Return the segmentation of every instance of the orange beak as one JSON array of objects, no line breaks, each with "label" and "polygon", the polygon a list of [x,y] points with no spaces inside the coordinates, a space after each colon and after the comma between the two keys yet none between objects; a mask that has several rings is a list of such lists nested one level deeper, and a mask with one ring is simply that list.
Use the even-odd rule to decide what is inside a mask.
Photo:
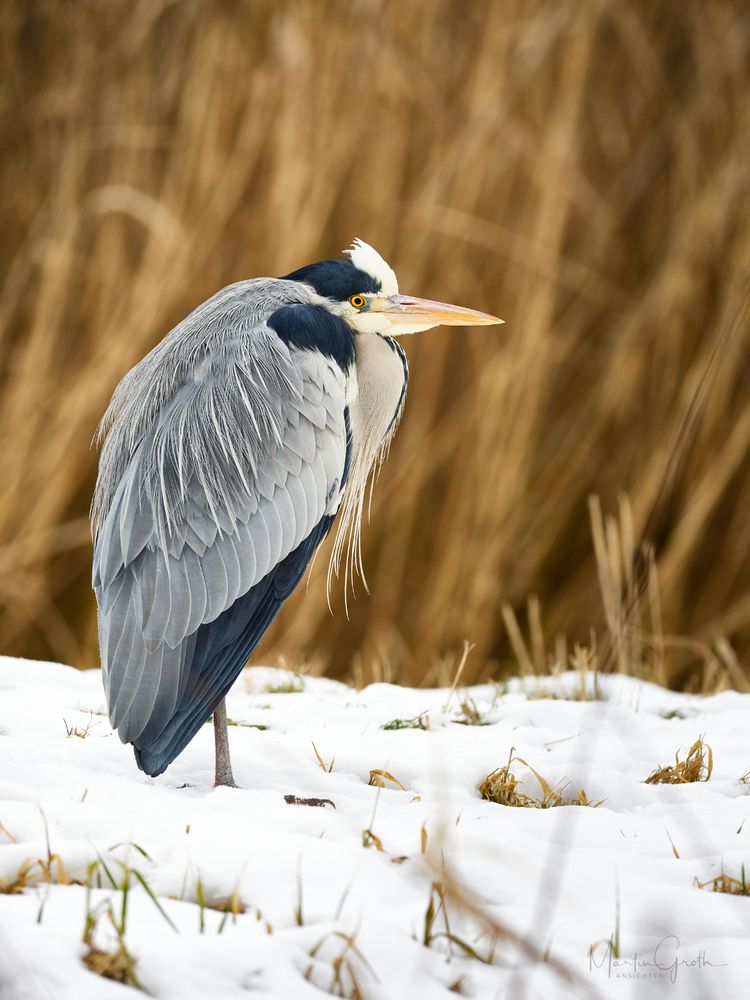
[{"label": "orange beak", "polygon": [[441,325],[454,326],[495,325],[504,323],[502,319],[486,313],[451,304],[398,294],[390,296],[374,310],[388,318],[396,326],[423,326],[427,328]]}]

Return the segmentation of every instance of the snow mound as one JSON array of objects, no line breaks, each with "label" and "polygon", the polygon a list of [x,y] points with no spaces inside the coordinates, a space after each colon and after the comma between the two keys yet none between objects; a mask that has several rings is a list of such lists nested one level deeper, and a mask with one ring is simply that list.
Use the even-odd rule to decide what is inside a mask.
[{"label": "snow mound", "polygon": [[[227,698],[234,772],[241,789],[213,789],[213,731],[209,724],[163,776],[152,780],[137,770],[130,748],[120,744],[107,722],[99,672],[0,657],[0,891],[0,996],[4,999],[137,997],[137,990],[90,972],[84,961],[92,943],[106,953],[117,946],[114,924],[122,918],[123,880],[130,885],[121,931],[139,984],[151,996],[181,1000],[260,996],[289,1000],[339,995],[376,999],[474,997],[746,997],[750,897],[710,891],[716,876],[750,877],[750,786],[741,780],[750,768],[750,696],[729,692],[710,697],[681,695],[621,676],[524,679],[452,692],[377,684],[360,691],[327,679],[303,678],[267,668],[247,668]],[[584,798],[591,806],[510,807],[481,799],[477,787],[489,773],[506,765],[513,746],[516,791],[528,801],[545,798],[544,784],[564,802]],[[649,773],[685,754],[701,735],[714,753],[710,780],[688,784],[645,784]],[[319,806],[289,804],[284,798],[331,800]],[[87,912],[91,915],[87,945],[82,941]]]}]

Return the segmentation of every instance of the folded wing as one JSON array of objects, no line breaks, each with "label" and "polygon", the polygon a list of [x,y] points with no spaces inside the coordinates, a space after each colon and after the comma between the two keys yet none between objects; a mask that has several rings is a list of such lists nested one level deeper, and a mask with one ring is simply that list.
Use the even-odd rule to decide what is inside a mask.
[{"label": "folded wing", "polygon": [[[180,752],[227,691],[330,527],[342,495],[348,447],[344,373],[330,358],[275,343],[273,372],[229,349],[203,362],[194,378],[185,381],[163,405],[136,446],[101,517],[95,541],[93,582],[99,605],[100,650],[110,718],[122,741],[134,743],[139,764],[151,774],[159,773]],[[272,379],[274,392],[263,393]]]}]

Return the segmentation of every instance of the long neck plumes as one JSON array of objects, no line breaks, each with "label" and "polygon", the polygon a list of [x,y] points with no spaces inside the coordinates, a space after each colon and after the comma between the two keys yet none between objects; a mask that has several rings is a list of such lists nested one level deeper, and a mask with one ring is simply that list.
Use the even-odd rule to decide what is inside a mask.
[{"label": "long neck plumes", "polygon": [[402,412],[408,375],[406,356],[396,341],[376,334],[359,334],[356,339],[356,362],[351,374],[352,383],[349,410],[352,450],[350,469],[340,510],[337,531],[328,572],[329,591],[334,573],[338,576],[343,557],[345,592],[357,573],[366,585],[361,550],[361,529],[368,483],[373,484],[386,458]]}]

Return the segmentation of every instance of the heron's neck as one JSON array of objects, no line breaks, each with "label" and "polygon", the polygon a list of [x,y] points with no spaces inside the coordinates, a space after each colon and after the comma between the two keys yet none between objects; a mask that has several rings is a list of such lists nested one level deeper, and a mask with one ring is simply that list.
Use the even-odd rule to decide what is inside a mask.
[{"label": "heron's neck", "polygon": [[393,340],[376,334],[361,333],[356,336],[356,361],[350,372],[349,412],[352,446],[351,465],[342,503],[331,565],[337,572],[343,550],[347,548],[346,579],[356,570],[363,576],[360,544],[362,516],[367,485],[372,474],[376,474],[385,458],[402,410],[408,374],[404,351]]}]

